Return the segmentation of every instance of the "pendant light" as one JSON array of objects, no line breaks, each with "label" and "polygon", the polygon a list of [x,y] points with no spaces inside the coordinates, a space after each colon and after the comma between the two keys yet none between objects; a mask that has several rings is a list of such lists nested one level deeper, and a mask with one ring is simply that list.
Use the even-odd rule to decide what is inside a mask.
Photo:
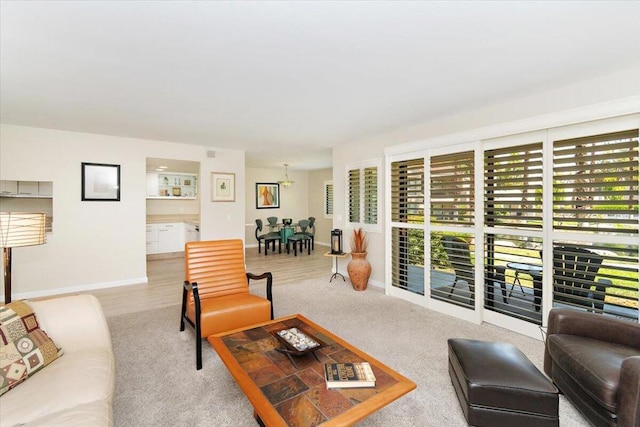
[{"label": "pendant light", "polygon": [[294,181],[290,180],[288,176],[288,164],[284,163],[285,169],[285,179],[283,180],[278,181],[279,184],[286,188],[288,188],[294,184]]}]

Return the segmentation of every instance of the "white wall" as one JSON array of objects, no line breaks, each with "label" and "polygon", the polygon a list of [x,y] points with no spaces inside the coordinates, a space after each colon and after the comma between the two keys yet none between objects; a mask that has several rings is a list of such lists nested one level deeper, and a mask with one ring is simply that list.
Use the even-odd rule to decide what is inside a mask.
[{"label": "white wall", "polygon": [[[412,126],[383,133],[347,144],[336,146],[333,151],[334,211],[334,228],[344,228],[345,206],[345,164],[365,160],[384,157],[384,148],[406,144],[407,148],[413,144],[420,145],[420,140],[464,131],[578,108],[640,95],[640,67],[633,67],[607,75],[538,93],[525,97],[468,111],[464,113],[417,123]],[[384,234],[368,233],[369,241],[368,258],[372,265],[371,283],[378,286],[384,286],[384,258],[385,238]],[[384,185],[385,170],[380,175]],[[384,231],[384,215],[380,215]],[[424,102],[437,102],[437,100],[428,100]],[[383,184],[381,197],[385,190]]]},{"label": "white wall", "polygon": [[[244,152],[235,150],[216,150],[216,158],[207,158],[206,151],[209,147],[63,131],[6,125],[0,125],[0,179],[13,180],[53,181],[53,206],[54,228],[45,245],[33,247],[17,248],[13,250],[12,279],[14,298],[30,297],[103,287],[124,285],[146,281],[146,246],[145,241],[146,205],[146,157],[153,157],[197,161],[201,164],[201,203],[200,210],[202,239],[234,237],[244,238]],[[81,162],[121,164],[121,202],[82,202],[80,198]],[[235,203],[210,203],[210,175],[211,171],[236,173],[237,197]]]}]

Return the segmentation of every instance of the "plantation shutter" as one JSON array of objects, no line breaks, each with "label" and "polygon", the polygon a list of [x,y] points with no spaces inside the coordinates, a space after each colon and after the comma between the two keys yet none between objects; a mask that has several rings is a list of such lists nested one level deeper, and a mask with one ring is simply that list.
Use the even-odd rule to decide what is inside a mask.
[{"label": "plantation shutter", "polygon": [[325,209],[324,214],[328,216],[333,215],[333,183],[328,182],[326,183],[325,184]]},{"label": "plantation shutter", "polygon": [[393,162],[391,166],[391,220],[394,222],[409,223],[424,223],[424,158]]},{"label": "plantation shutter", "polygon": [[430,175],[431,201],[431,224],[474,224],[474,151],[466,152],[449,154],[440,156],[431,157]]},{"label": "plantation shutter", "polygon": [[378,168],[374,166],[364,168],[364,185],[363,189],[364,195],[364,213],[363,222],[366,224],[378,224],[378,218]]},{"label": "plantation shutter", "polygon": [[348,210],[349,208],[349,222],[357,223],[360,219],[360,169],[353,169],[348,171],[348,181],[349,203]]},{"label": "plantation shutter", "polygon": [[542,188],[543,180],[542,169],[543,165],[542,150],[542,142],[532,144],[484,151],[485,187],[485,224],[489,226],[534,229],[542,229]]},{"label": "plantation shutter", "polygon": [[557,141],[553,145],[554,158],[553,213],[555,230],[568,230],[580,232],[607,233],[633,235],[638,233],[638,129],[628,131]]}]

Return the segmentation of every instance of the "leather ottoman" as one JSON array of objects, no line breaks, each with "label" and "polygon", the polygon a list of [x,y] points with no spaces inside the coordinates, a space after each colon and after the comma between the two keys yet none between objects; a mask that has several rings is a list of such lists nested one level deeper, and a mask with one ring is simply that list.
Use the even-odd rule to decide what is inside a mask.
[{"label": "leather ottoman", "polygon": [[452,338],[448,340],[448,368],[451,379],[468,424],[476,426],[559,426],[558,407],[558,389],[535,366],[521,351],[511,344]]}]

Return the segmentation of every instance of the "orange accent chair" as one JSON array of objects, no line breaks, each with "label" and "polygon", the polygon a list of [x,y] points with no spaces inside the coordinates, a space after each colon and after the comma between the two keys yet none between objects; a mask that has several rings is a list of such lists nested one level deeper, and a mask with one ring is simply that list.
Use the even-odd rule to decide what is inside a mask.
[{"label": "orange accent chair", "polygon": [[[196,337],[196,346],[197,370],[202,369],[202,340],[211,335],[265,322],[273,319],[272,289],[272,274],[268,272],[258,275],[246,272],[243,243],[239,238],[228,240],[186,242],[185,247],[185,270],[186,278],[183,289],[180,331],[185,331],[185,321],[195,329]],[[249,293],[249,279],[261,280],[266,278],[266,299]]]}]

